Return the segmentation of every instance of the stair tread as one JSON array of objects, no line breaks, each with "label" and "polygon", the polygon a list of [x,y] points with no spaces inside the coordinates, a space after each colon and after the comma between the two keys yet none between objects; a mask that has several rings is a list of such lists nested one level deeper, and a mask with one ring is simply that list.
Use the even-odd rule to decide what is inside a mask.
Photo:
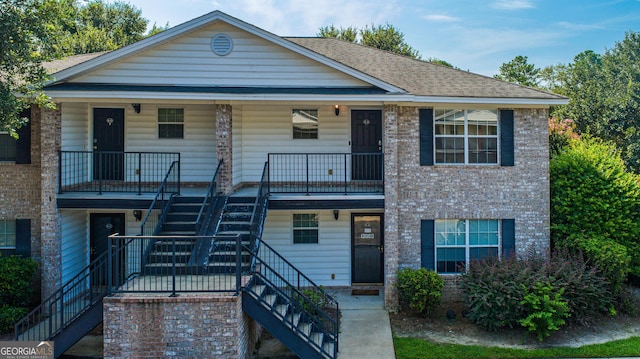
[{"label": "stair tread", "polygon": [[275,303],[277,296],[274,294],[267,294],[269,295],[265,295],[264,298],[265,302],[270,306],[271,306]]},{"label": "stair tread", "polygon": [[163,255],[191,255],[192,252],[190,251],[177,251],[174,253],[175,252],[159,251],[153,251],[150,255],[154,256]]},{"label": "stair tread", "polygon": [[313,332],[310,336],[311,341],[312,341],[316,344],[321,347],[322,345],[324,334],[322,333],[317,332]]},{"label": "stair tread", "polygon": [[[173,263],[150,263],[146,264],[146,267],[169,267],[173,266]],[[189,264],[187,263],[176,262],[175,265],[178,267],[185,267]]]},{"label": "stair tread", "polygon": [[287,304],[280,304],[275,306],[275,310],[284,318],[287,312],[289,305]]}]

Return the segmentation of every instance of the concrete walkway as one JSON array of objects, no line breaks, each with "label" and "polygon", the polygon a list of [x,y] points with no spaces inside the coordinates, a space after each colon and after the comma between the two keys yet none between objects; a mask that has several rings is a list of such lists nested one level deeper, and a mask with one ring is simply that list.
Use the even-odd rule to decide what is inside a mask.
[{"label": "concrete walkway", "polygon": [[339,350],[338,359],[360,359],[365,358],[395,359],[395,354],[388,312],[384,308],[384,294],[382,289],[378,296],[352,296],[350,289],[327,291],[338,301],[342,315],[341,320]]}]

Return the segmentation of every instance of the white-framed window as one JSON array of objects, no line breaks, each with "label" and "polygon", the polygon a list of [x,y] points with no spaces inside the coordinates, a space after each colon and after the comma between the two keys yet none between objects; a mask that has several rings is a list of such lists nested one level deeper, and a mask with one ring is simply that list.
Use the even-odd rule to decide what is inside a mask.
[{"label": "white-framed window", "polygon": [[13,137],[8,134],[8,132],[0,131],[0,161],[16,161],[16,141]]},{"label": "white-framed window", "polygon": [[16,249],[16,222],[13,220],[0,220],[0,249]]},{"label": "white-framed window", "polygon": [[292,117],[293,139],[318,139],[318,109],[292,109]]},{"label": "white-framed window", "polygon": [[435,164],[498,164],[498,110],[467,110],[445,109],[434,109],[434,118]]},{"label": "white-framed window", "polygon": [[436,271],[439,273],[460,273],[465,271],[468,267],[469,262],[473,260],[478,260],[490,257],[499,257],[501,253],[500,238],[501,238],[500,227],[500,221],[491,219],[475,219],[471,220],[459,219],[441,219],[435,221],[435,245]]},{"label": "white-framed window", "polygon": [[319,236],[319,219],[317,213],[293,213],[293,244],[317,244]]},{"label": "white-framed window", "polygon": [[184,108],[158,108],[158,138],[165,138],[184,139]]}]

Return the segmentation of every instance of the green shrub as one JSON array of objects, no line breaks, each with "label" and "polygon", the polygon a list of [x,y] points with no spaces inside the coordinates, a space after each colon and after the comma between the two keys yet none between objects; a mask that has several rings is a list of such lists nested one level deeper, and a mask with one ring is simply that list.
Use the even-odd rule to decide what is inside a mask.
[{"label": "green shrub", "polygon": [[596,313],[606,313],[612,306],[614,302],[614,298],[611,293],[610,286],[603,273],[593,266],[588,265],[581,253],[574,253],[572,254],[567,251],[557,251],[551,258],[548,264],[548,276],[553,277],[552,286],[564,289],[563,298],[568,302],[571,318],[572,320],[586,326]]},{"label": "green shrub", "polygon": [[461,278],[461,287],[465,295],[465,302],[469,310],[468,318],[487,330],[494,331],[500,328],[518,326],[518,322],[524,315],[523,309],[520,303],[524,298],[524,292],[521,285],[529,286],[544,277],[538,266],[532,265],[530,261],[520,261],[513,257],[501,260],[494,258],[470,262],[469,269]]},{"label": "green shrub", "polygon": [[470,263],[468,272],[462,275],[461,286],[465,295],[465,302],[469,310],[468,318],[489,331],[505,327],[515,327],[521,325],[521,321],[532,314],[522,303],[528,293],[536,293],[536,283],[549,283],[554,293],[562,291],[563,301],[567,303],[569,318],[583,325],[588,324],[589,320],[599,313],[608,311],[612,306],[614,299],[610,291],[608,282],[598,270],[588,265],[582,257],[568,252],[553,253],[549,261],[534,258],[523,260],[513,258],[476,261]]},{"label": "green shrub", "polygon": [[640,185],[636,175],[626,171],[626,167],[614,145],[608,144],[596,139],[574,140],[560,153],[553,157],[550,163],[551,214],[552,244],[555,248],[573,248],[577,246],[592,263],[600,267],[611,282],[614,293],[619,290],[627,271],[640,276],[640,196]]},{"label": "green shrub", "polygon": [[407,305],[413,310],[422,314],[429,314],[431,310],[441,302],[444,279],[434,271],[425,268],[415,269],[408,269],[403,269],[398,272],[398,283],[399,295],[401,304]]},{"label": "green shrub", "polygon": [[565,318],[569,317],[569,307],[566,301],[563,300],[562,295],[564,292],[564,288],[560,288],[554,292],[554,288],[550,282],[536,282],[532,290],[523,285],[522,286],[525,293],[524,299],[519,303],[523,305],[524,310],[527,316],[518,322],[530,332],[534,333],[539,341],[542,341],[549,336],[555,331],[559,330],[561,326],[565,324]]},{"label": "green shrub", "polygon": [[34,281],[37,270],[37,262],[29,258],[24,258],[17,256],[10,256],[8,257],[0,257],[0,285],[0,305],[6,305],[18,307],[26,307],[32,304],[34,292]]},{"label": "green shrub", "polygon": [[26,308],[10,306],[5,304],[5,305],[0,306],[0,333],[5,333],[13,331],[15,323],[24,317],[28,312]]}]

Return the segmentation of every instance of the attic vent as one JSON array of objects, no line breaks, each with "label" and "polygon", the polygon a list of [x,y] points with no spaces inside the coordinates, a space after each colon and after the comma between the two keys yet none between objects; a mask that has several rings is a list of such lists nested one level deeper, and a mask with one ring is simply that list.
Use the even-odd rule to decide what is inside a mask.
[{"label": "attic vent", "polygon": [[219,56],[223,56],[227,55],[231,52],[233,48],[233,44],[232,40],[228,35],[224,34],[219,34],[214,36],[211,42],[211,46],[212,50],[215,54]]}]

